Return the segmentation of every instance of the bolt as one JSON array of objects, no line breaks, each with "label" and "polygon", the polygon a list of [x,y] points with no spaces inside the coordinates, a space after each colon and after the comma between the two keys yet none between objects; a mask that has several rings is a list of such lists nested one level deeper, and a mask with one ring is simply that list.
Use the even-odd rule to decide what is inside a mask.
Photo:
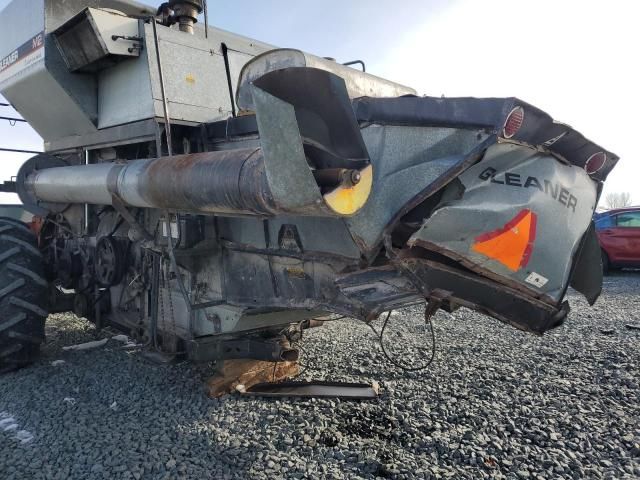
[{"label": "bolt", "polygon": [[350,173],[350,181],[353,185],[357,185],[360,182],[361,178],[361,174],[360,172],[356,170],[352,170]]}]

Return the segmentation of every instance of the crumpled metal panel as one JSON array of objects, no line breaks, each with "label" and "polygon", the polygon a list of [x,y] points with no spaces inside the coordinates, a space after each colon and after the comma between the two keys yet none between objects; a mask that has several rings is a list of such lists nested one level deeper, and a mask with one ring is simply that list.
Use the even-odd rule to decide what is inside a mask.
[{"label": "crumpled metal panel", "polygon": [[380,245],[384,230],[405,206],[421,192],[425,190],[438,179],[465,161],[467,154],[484,141],[489,136],[485,133],[477,130],[466,130],[451,128],[426,127],[386,126],[373,125],[361,130],[374,168],[374,185],[373,190],[365,206],[355,215],[345,220],[355,240],[365,252],[372,251]]},{"label": "crumpled metal panel", "polygon": [[[530,148],[515,144],[496,144],[488,150],[483,160],[459,176],[460,184],[450,186],[436,211],[409,240],[410,247],[416,245],[452,257],[477,272],[512,286],[526,289],[537,296],[558,302],[563,297],[569,278],[574,258],[584,234],[588,229],[597,199],[597,185],[581,168],[564,164],[553,157]],[[518,240],[523,228],[531,229],[528,243],[523,250],[519,266],[512,265],[503,258],[511,247],[509,235]],[[486,248],[487,242],[492,242],[493,253]]]},{"label": "crumpled metal panel", "polygon": [[591,306],[594,304],[602,292],[603,272],[601,250],[600,244],[598,239],[594,222],[592,221],[588,231],[583,240],[583,244],[575,261],[574,270],[572,274],[570,286],[577,291],[583,294]]},{"label": "crumpled metal panel", "polygon": [[519,143],[534,146],[542,146],[555,155],[579,167],[584,167],[591,156],[599,152],[606,154],[606,160],[600,168],[590,174],[597,181],[604,181],[618,161],[618,156],[589,140],[568,125],[556,121],[543,111],[517,98],[474,98],[470,97],[452,98],[428,97],[400,97],[398,98],[361,98],[354,100],[353,105],[358,120],[363,123],[374,123],[384,125],[436,126],[462,128],[483,128],[504,138],[503,128],[510,112],[517,108],[522,108],[524,112],[522,125],[510,139]]}]

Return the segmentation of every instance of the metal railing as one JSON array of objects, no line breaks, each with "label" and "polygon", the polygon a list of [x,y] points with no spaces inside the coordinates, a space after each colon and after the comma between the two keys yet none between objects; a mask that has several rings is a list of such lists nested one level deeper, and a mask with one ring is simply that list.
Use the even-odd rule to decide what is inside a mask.
[{"label": "metal railing", "polygon": [[[33,154],[38,154],[44,152],[31,150],[14,148],[0,147],[0,152],[18,153]],[[17,123],[28,123],[25,119],[17,117],[11,116],[0,116],[0,120],[8,121],[11,126],[16,126]],[[0,107],[4,107],[13,108],[11,104],[4,102],[0,102]]]}]

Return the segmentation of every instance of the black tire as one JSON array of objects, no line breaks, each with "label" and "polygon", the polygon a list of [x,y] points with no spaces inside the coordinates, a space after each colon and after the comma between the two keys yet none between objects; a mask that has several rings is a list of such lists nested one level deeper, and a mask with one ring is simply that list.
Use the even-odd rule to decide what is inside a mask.
[{"label": "black tire", "polygon": [[602,268],[604,276],[605,275],[609,274],[611,270],[611,267],[608,255],[607,254],[604,250],[601,250],[602,264]]},{"label": "black tire", "polygon": [[44,277],[44,264],[42,256],[36,245],[36,237],[26,225],[14,219],[0,217],[0,374],[31,364],[38,357],[40,346],[45,338],[44,326],[48,311],[48,284]]}]

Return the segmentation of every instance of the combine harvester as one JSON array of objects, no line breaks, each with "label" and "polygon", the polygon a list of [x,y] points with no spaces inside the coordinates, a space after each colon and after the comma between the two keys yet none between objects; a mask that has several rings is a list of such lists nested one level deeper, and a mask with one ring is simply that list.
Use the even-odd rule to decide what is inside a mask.
[{"label": "combine harvester", "polygon": [[417,96],[414,90],[349,66],[292,49],[281,49],[195,22],[207,7],[202,0],[173,0],[153,9],[129,0],[14,0],[0,14],[0,91],[43,138],[46,151],[25,162],[13,184],[26,210],[35,215],[30,227],[7,218],[0,221],[0,367],[5,371],[31,363],[39,350],[48,313],[72,310],[101,326],[114,326],[161,352],[202,362],[250,359],[265,361],[296,361],[298,353],[290,338],[311,319],[332,313],[371,322],[385,312],[426,301],[428,317],[438,309],[470,308],[537,335],[561,324],[570,310],[564,298],[569,284],[593,303],[602,289],[600,251],[591,220],[605,179],[619,158],[533,106],[515,98],[438,98]]}]

